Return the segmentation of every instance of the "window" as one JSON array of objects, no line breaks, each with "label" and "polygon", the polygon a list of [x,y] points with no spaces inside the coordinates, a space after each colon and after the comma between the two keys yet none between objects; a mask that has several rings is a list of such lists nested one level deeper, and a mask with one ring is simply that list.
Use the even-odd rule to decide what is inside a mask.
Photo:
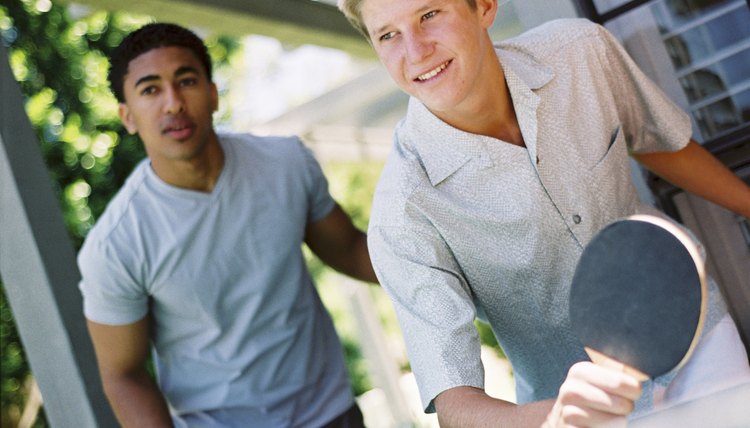
[{"label": "window", "polygon": [[[695,138],[704,143],[743,129],[750,127],[750,24],[750,9],[744,0],[655,0],[649,1],[585,0],[579,2],[593,20],[602,23],[620,38],[642,68],[671,96],[691,114],[696,129]],[[669,63],[659,63],[658,55],[648,55],[659,49],[666,53]],[[674,84],[680,91],[668,89]]]}]

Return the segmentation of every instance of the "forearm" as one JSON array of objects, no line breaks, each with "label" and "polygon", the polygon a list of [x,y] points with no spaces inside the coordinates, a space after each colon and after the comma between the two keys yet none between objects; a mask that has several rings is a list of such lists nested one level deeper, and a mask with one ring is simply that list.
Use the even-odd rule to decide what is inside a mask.
[{"label": "forearm", "polygon": [[554,400],[541,401],[520,406],[509,402],[490,397],[482,390],[470,387],[457,387],[443,392],[436,399],[436,406],[440,426],[444,428],[449,427],[471,428],[490,427],[512,427],[519,428],[532,427],[536,428],[541,427],[554,404]]},{"label": "forearm", "polygon": [[379,283],[374,271],[370,259],[367,243],[366,235],[363,234],[352,243],[351,250],[352,257],[342,260],[348,263],[342,263],[338,270],[347,275],[362,281],[374,283]]},{"label": "forearm", "polygon": [[143,371],[132,375],[110,376],[103,375],[104,390],[118,420],[124,428],[134,427],[173,427],[167,404],[159,389],[144,369]]},{"label": "forearm", "polygon": [[750,188],[709,152],[692,140],[685,148],[677,152],[671,152],[640,154],[633,155],[637,160],[648,169],[673,184],[689,192],[704,198],[740,215],[750,218]]},{"label": "forearm", "polygon": [[309,224],[306,230],[305,241],[310,249],[325,263],[339,272],[363,281],[378,283],[372,267],[367,246],[367,235],[353,225],[350,219],[338,205],[326,217],[315,223]]}]

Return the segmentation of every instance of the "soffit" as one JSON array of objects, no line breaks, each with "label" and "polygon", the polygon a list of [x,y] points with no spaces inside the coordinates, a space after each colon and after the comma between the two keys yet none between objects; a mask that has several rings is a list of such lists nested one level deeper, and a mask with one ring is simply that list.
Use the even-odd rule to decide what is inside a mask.
[{"label": "soffit", "polygon": [[107,0],[53,0],[57,3],[82,5],[95,10],[122,11],[151,16],[160,21],[177,23],[192,28],[203,29],[209,32],[237,36],[257,34],[276,38],[286,44],[295,45],[311,44],[339,49],[361,57],[374,59],[374,55],[368,43],[348,22],[332,0],[321,1],[303,0]]}]

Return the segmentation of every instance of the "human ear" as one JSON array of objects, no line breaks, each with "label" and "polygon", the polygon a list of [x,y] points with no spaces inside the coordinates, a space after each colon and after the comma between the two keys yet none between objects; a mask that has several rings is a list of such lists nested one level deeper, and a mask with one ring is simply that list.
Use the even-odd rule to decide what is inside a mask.
[{"label": "human ear", "polygon": [[210,86],[212,107],[212,112],[214,112],[218,111],[218,102],[219,104],[218,90],[215,83],[212,82]]},{"label": "human ear", "polygon": [[133,119],[128,106],[124,103],[120,103],[118,107],[118,114],[123,124],[126,129],[131,135],[137,133],[137,128],[135,123]]},{"label": "human ear", "polygon": [[484,29],[489,29],[494,22],[498,9],[498,0],[476,0],[477,10],[481,22]]}]

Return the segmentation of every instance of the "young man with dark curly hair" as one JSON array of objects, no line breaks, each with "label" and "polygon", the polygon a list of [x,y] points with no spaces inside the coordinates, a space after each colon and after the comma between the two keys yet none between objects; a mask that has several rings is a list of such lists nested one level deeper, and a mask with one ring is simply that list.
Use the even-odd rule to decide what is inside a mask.
[{"label": "young man with dark curly hair", "polygon": [[[331,267],[361,280],[375,282],[366,246],[366,239],[329,195],[326,179],[311,152],[295,137],[259,137],[247,134],[217,134],[211,117],[218,105],[217,89],[211,78],[211,62],[204,44],[193,32],[173,24],[149,24],[129,34],[111,56],[110,84],[119,104],[119,115],[128,132],[140,135],[148,156],[135,169],[88,235],[79,256],[85,312],[106,393],[121,424],[127,427],[362,427],[362,416],[354,402],[339,340],[306,268],[301,247],[304,243]],[[157,382],[153,381],[146,368],[148,349],[152,349]]]}]

